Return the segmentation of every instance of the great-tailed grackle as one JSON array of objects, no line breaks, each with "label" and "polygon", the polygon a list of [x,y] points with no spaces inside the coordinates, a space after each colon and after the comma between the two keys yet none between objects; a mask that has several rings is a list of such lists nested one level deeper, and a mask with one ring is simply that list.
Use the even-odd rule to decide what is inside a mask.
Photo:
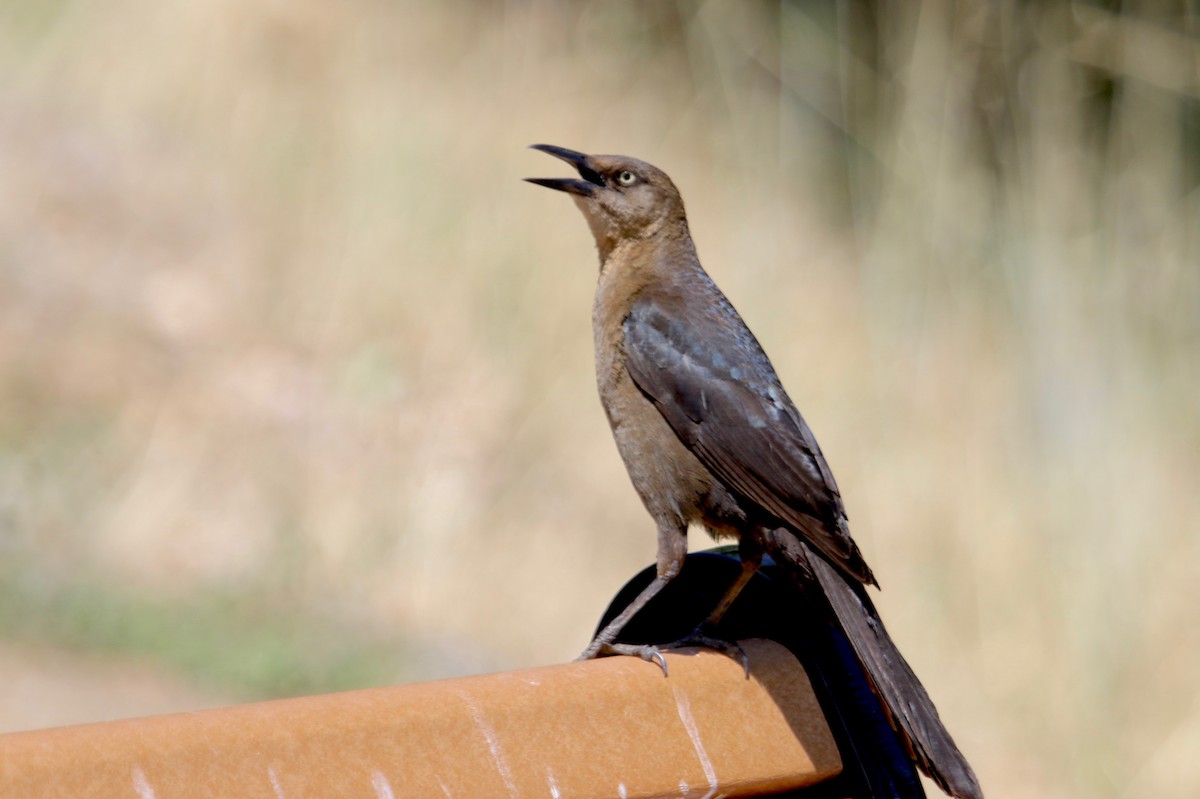
[{"label": "great-tailed grackle", "polygon": [[[976,778],[940,720],[927,693],[886,632],[864,588],[878,584],[851,537],[838,487],[813,434],[784,390],[766,354],[734,308],[700,265],[689,231],[682,198],[669,177],[654,166],[630,157],[586,154],[541,143],[533,147],[574,165],[580,179],[532,178],[528,181],[571,194],[588,222],[599,250],[600,272],[593,310],[596,364],[599,393],[621,455],[637,492],[658,526],[657,576],[644,591],[595,637],[582,658],[618,652],[662,661],[655,648],[614,643],[624,624],[678,573],[685,559],[688,524],[702,524],[714,538],[736,538],[743,567],[739,578],[722,599],[708,621],[716,622],[757,569],[765,552],[786,568],[801,589],[822,594],[853,647],[871,683],[918,766],[952,797],[982,797]],[[688,641],[715,644],[698,632]]]}]

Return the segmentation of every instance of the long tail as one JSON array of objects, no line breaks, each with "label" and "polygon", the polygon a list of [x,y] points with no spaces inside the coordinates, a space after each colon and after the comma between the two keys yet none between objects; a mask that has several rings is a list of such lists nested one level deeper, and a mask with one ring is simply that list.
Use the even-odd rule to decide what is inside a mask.
[{"label": "long tail", "polygon": [[876,694],[919,768],[951,796],[960,799],[982,799],[983,794],[973,771],[941,721],[935,707],[924,688],[889,636],[863,585],[852,583],[790,531],[779,529],[767,534],[767,550],[777,562],[790,564],[796,567],[793,574],[802,589],[812,589],[814,577],[856,654]]}]

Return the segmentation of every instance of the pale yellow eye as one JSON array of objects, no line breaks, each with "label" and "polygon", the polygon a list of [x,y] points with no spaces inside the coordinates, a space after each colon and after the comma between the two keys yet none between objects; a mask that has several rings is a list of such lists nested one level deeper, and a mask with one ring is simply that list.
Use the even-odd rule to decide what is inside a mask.
[{"label": "pale yellow eye", "polygon": [[637,180],[637,176],[633,173],[629,171],[621,171],[617,177],[617,182],[623,186],[632,186]]}]

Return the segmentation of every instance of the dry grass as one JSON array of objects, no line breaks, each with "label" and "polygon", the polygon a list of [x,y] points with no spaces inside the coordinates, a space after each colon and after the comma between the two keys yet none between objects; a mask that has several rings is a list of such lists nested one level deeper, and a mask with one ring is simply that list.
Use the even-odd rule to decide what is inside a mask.
[{"label": "dry grass", "polygon": [[[856,535],[885,587],[880,604],[994,797],[1191,797],[1200,793],[1200,699],[1197,694],[1200,483],[1200,53],[1197,15],[1128,2],[1119,15],[1094,5],[961,2],[761,4],[418,4],[8,1],[0,15],[0,619],[13,636],[49,635],[102,648],[116,639],[202,674],[221,674],[137,635],[83,636],[107,601],[211,619],[213,606],[306,628],[251,684],[293,686],[278,673],[311,667],[314,634],[331,649],[390,652],[381,662],[411,677],[566,659],[581,649],[602,606],[625,578],[653,558],[652,532],[620,466],[592,388],[589,317],[595,253],[571,204],[518,181],[562,167],[523,146],[540,141],[644,157],[668,170],[685,193],[703,260],[761,337],[838,473]],[[215,634],[203,649],[215,660],[246,657]],[[61,601],[83,583],[98,600]]]}]

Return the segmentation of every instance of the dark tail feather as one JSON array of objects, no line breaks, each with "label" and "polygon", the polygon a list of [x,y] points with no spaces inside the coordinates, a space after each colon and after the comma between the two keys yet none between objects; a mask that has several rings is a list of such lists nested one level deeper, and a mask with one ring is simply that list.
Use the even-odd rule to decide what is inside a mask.
[{"label": "dark tail feather", "polygon": [[928,694],[891,639],[863,586],[850,583],[844,576],[790,532],[779,530],[768,534],[768,550],[776,560],[791,563],[800,569],[796,579],[809,583],[815,577],[892,722],[903,738],[917,766],[951,796],[961,799],[982,799],[982,791],[971,768],[942,723]]}]

